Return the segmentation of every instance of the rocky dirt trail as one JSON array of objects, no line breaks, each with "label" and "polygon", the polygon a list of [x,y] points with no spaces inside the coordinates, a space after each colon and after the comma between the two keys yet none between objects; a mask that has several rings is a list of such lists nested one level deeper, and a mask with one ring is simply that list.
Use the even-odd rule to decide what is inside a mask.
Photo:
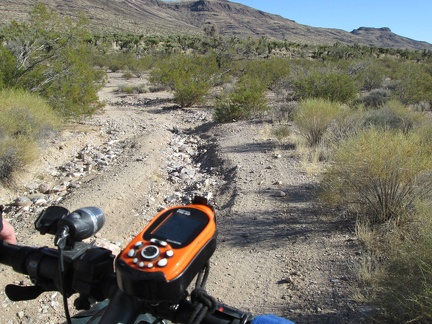
[{"label": "rocky dirt trail", "polygon": [[[216,211],[219,231],[218,248],[213,257],[207,291],[228,305],[255,313],[271,313],[289,318],[299,323],[350,323],[367,322],[364,311],[353,301],[353,289],[356,284],[354,269],[361,255],[351,224],[322,209],[312,196],[317,180],[304,172],[289,145],[283,146],[271,137],[271,122],[240,122],[222,125],[213,124],[211,112],[208,108],[179,109],[172,103],[170,94],[165,92],[125,95],[114,92],[120,85],[146,83],[145,79],[123,79],[120,74],[111,73],[106,87],[101,91],[100,97],[108,103],[104,112],[64,131],[61,137],[48,143],[40,160],[16,181],[16,190],[0,189],[1,204],[5,205],[5,218],[10,220],[16,229],[20,245],[53,245],[53,237],[39,235],[33,228],[34,220],[46,206],[57,204],[72,210],[87,206],[98,206],[105,212],[106,225],[96,236],[96,243],[117,252],[127,244],[161,208],[180,203],[187,203],[196,194],[209,198]],[[61,323],[64,319],[60,293],[46,292],[34,301],[12,302],[1,291],[0,298],[2,307],[0,323]],[[0,266],[0,283],[2,287],[9,283],[28,284],[27,278]]]}]

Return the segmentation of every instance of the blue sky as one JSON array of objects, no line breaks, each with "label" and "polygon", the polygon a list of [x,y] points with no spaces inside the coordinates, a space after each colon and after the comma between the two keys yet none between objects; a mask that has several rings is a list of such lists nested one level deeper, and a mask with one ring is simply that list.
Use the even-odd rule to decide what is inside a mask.
[{"label": "blue sky", "polygon": [[425,41],[432,44],[432,0],[364,0],[360,1],[344,0],[234,0],[230,2],[240,3],[266,12],[277,14],[301,24],[317,27],[335,28],[344,30],[349,32],[360,27],[389,27],[396,34],[416,40]]}]

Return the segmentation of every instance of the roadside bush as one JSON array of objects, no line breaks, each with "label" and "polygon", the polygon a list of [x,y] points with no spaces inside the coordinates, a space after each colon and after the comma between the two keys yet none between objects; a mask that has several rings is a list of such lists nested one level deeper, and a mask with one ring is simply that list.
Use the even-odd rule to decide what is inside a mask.
[{"label": "roadside bush", "polygon": [[391,219],[403,218],[412,207],[415,201],[429,195],[432,191],[432,158],[430,148],[424,144],[423,136],[413,132],[406,134],[399,132],[370,128],[342,142],[334,152],[332,163],[323,176],[321,183],[321,198],[325,202],[337,205],[342,205],[357,213],[360,218],[372,224],[385,222]]},{"label": "roadside bush", "polygon": [[154,68],[150,71],[150,81],[154,84],[159,84],[168,86],[174,93],[174,101],[182,107],[189,107],[203,102],[210,89],[218,80],[218,70],[217,63],[214,56],[208,55],[204,56],[200,55],[176,55],[165,58],[156,63]]},{"label": "roadside bush", "polygon": [[327,130],[334,121],[341,109],[341,105],[338,103],[323,99],[307,99],[302,101],[299,103],[299,107],[294,114],[293,119],[300,132],[301,136],[305,138],[309,146],[315,146],[319,144]]},{"label": "roadside bush", "polygon": [[356,88],[354,80],[348,74],[341,72],[331,72],[327,73],[313,72],[305,77],[301,77],[294,81],[293,86],[296,98],[302,99],[313,98],[319,98],[344,103],[349,102],[355,98],[356,94]]},{"label": "roadside bush", "polygon": [[54,112],[41,97],[18,90],[4,90],[0,92],[0,179],[10,179],[13,172],[23,168],[35,158],[38,144],[48,137],[52,136],[58,128],[59,121]]},{"label": "roadside bush", "polygon": [[[397,323],[430,323],[432,319],[432,256],[430,252],[432,248],[432,218],[430,201],[416,202],[415,211],[403,225],[393,229],[392,233],[385,235],[385,243],[381,245],[380,254],[385,255],[381,270],[374,279],[373,293],[371,301],[380,309],[380,317],[384,317],[386,322]],[[375,241],[383,241],[383,237],[376,237]]]},{"label": "roadside bush", "polygon": [[35,160],[37,156],[37,148],[34,143],[31,139],[20,136],[12,138],[6,137],[2,137],[0,140],[0,182],[7,185],[12,180],[14,172],[23,170],[26,166]]},{"label": "roadside bush", "polygon": [[264,84],[258,79],[249,75],[246,75],[238,80],[233,90],[227,92],[215,99],[214,120],[221,123],[229,122],[246,119],[256,116],[268,110],[268,107],[266,95],[266,85]]}]

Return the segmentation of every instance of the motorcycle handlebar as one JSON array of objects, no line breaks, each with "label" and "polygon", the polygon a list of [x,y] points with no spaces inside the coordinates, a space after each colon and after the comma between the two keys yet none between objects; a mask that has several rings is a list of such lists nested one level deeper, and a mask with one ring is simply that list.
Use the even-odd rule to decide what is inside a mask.
[{"label": "motorcycle handlebar", "polygon": [[[67,286],[62,289],[69,296],[77,292],[81,296],[90,297],[97,301],[110,300],[99,322],[104,323],[133,323],[140,314],[148,313],[157,318],[163,318],[176,323],[188,323],[191,315],[195,311],[191,301],[185,299],[176,305],[151,305],[125,293],[118,288],[113,265],[114,257],[109,250],[97,247],[88,247],[78,255],[67,256],[64,268]],[[9,244],[0,240],[0,263],[12,267],[15,272],[29,275],[35,286],[26,287],[10,285],[6,286],[6,293],[10,299],[15,301],[35,299],[42,291],[61,291],[61,276],[58,266],[59,251],[47,247],[39,248]],[[219,304],[213,313],[204,317],[201,323],[208,324],[244,324],[248,322],[255,321],[250,314],[224,305]],[[288,324],[292,322],[275,316],[280,322],[272,320],[266,324]],[[262,317],[257,317],[261,322],[255,324],[262,324]]]}]

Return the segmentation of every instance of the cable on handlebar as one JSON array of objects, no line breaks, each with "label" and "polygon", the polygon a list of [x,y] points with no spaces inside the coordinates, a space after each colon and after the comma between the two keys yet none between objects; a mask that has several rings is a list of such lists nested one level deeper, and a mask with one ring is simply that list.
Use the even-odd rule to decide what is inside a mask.
[{"label": "cable on handlebar", "polygon": [[193,311],[187,323],[188,324],[194,324],[201,323],[202,319],[206,316],[214,313],[217,308],[217,303],[216,299],[208,294],[204,288],[208,278],[210,266],[208,261],[198,275],[195,288],[191,294],[191,300],[193,307]]},{"label": "cable on handlebar", "polygon": [[66,320],[68,324],[71,324],[71,319],[68,304],[66,292],[65,287],[65,277],[64,260],[64,256],[63,252],[66,246],[66,241],[69,236],[69,230],[66,226],[58,230],[56,235],[55,244],[58,248],[59,253],[58,266],[60,277],[60,291],[63,297],[63,303],[65,314]]}]

